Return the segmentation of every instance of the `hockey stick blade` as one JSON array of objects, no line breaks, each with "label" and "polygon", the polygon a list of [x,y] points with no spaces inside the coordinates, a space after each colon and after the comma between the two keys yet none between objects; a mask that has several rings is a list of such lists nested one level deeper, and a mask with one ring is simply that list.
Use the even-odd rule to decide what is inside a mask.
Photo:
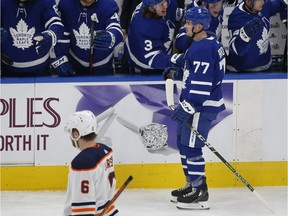
[{"label": "hockey stick blade", "polygon": [[207,141],[200,133],[189,124],[186,124],[187,126],[205,145],[206,146],[219,158],[240,181],[259,199],[274,215],[275,211],[272,207],[257,191],[241,176],[225,158],[223,158],[221,154],[209,143]]},{"label": "hockey stick blade", "polygon": [[128,185],[133,179],[132,175],[131,177],[130,175],[127,179],[119,189],[109,202],[108,202],[103,210],[99,216],[104,216],[107,211],[120,195]]},{"label": "hockey stick blade", "polygon": [[2,61],[6,64],[10,66],[11,66],[15,63],[14,62],[10,57],[6,55],[1,53],[1,61]]},{"label": "hockey stick blade", "polygon": [[[195,133],[198,138],[223,162],[229,169],[256,197],[273,213],[275,213],[275,212],[271,205],[254,189],[238,172],[234,169],[230,163],[226,161],[218,151],[209,143],[207,141],[198,131],[189,124],[186,124],[189,129]],[[174,104],[170,104],[175,101],[172,99],[174,90],[174,84],[169,81],[169,79],[167,79],[165,85],[166,96],[167,104],[170,108],[170,109],[174,110],[173,107]]]},{"label": "hockey stick blade", "polygon": [[130,130],[138,135],[142,143],[148,151],[153,152],[151,151],[156,151],[162,148],[162,147],[166,147],[168,146],[167,142],[168,136],[167,126],[162,124],[154,123],[146,124],[140,127],[134,122],[130,120],[123,118],[125,117],[118,116],[117,119],[118,122]]}]

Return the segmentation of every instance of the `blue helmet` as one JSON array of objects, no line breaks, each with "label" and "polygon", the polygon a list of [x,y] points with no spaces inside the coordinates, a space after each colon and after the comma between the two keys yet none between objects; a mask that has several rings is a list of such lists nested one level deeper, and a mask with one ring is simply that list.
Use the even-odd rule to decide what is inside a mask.
[{"label": "blue helmet", "polygon": [[211,20],[211,16],[208,10],[209,9],[207,9],[203,7],[194,7],[189,9],[188,9],[185,14],[184,17],[185,20],[192,21],[194,25],[199,24],[199,23],[202,24],[204,29],[206,30],[209,28]]},{"label": "blue helmet", "polygon": [[[164,0],[142,0],[143,5],[145,6],[149,6],[153,8],[158,4],[162,2]],[[169,5],[169,0],[167,0],[167,1]]]}]

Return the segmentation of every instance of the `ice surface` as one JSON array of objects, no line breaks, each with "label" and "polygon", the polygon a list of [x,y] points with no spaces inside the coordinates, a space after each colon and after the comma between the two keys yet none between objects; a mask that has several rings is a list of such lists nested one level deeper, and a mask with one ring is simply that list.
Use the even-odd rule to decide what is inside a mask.
[{"label": "ice surface", "polygon": [[[170,189],[126,189],[114,203],[121,213],[121,216],[208,216],[282,216],[287,216],[287,187],[256,187],[257,192],[275,209],[277,213],[273,214],[245,187],[238,187],[236,188],[210,188],[209,193],[210,197],[209,202],[210,206],[210,210],[181,210],[177,209],[175,204],[170,202]],[[14,216],[18,215],[25,216],[62,216],[63,206],[65,198],[65,191],[1,191],[1,209],[0,216]]]}]

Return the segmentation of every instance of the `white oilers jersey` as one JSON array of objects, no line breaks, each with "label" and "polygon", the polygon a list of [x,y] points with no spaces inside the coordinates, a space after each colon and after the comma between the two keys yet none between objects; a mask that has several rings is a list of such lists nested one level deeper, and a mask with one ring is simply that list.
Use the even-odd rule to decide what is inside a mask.
[{"label": "white oilers jersey", "polygon": [[[64,212],[64,216],[73,215],[73,216],[94,215],[100,215],[100,214],[109,200],[114,196],[116,183],[113,160],[113,154],[112,149],[102,144],[95,144],[95,146],[81,151],[72,161],[69,169],[69,173],[65,206]],[[119,215],[118,211],[113,204],[104,216],[114,216]]]},{"label": "white oilers jersey", "polygon": [[212,37],[208,37],[199,41],[194,41],[191,45],[187,51],[185,55],[185,64],[182,83],[183,81],[182,91],[180,97],[180,102],[183,108],[188,113],[191,106],[198,112],[218,113],[225,109],[224,100],[222,96],[222,92],[221,88],[223,77],[224,79],[226,61],[225,56],[225,52],[223,46],[216,39]]},{"label": "white oilers jersey", "polygon": [[[229,53],[227,61],[227,69],[230,71],[263,71],[267,69],[271,66],[272,62],[271,57],[271,49],[269,40],[270,22],[269,18],[277,13],[285,10],[285,7],[282,1],[273,1],[267,0],[262,9],[262,11],[256,14],[252,14],[246,11],[244,7],[244,1],[236,6],[230,15],[228,19],[228,29],[230,37],[229,46]],[[263,28],[262,32],[256,35],[251,39],[245,36],[242,32],[242,28],[245,26],[247,22],[251,21],[254,18],[259,18],[263,23]]]},{"label": "white oilers jersey", "polygon": [[21,73],[28,73],[40,70],[47,67],[49,68],[49,53],[39,54],[36,51],[36,41],[32,39],[40,33],[49,29],[55,32],[58,38],[62,36],[64,28],[60,18],[57,14],[57,8],[54,0],[46,0],[21,3],[16,0],[1,0],[1,27],[5,29],[8,33],[8,37],[1,45],[1,52],[11,58],[14,62],[13,66],[9,66],[4,63],[2,63],[3,70],[6,70],[12,73],[14,72]]}]

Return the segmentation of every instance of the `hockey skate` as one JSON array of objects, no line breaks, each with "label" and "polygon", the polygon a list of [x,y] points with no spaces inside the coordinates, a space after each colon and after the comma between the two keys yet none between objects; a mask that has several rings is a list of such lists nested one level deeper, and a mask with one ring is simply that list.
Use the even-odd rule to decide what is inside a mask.
[{"label": "hockey skate", "polygon": [[199,210],[210,209],[208,202],[209,197],[207,185],[205,183],[202,188],[192,188],[192,191],[186,194],[177,197],[177,208],[182,209]]},{"label": "hockey skate", "polygon": [[176,203],[177,202],[177,198],[180,196],[182,196],[190,192],[192,192],[192,189],[191,182],[187,182],[184,187],[177,189],[173,190],[171,193],[171,200],[169,201],[174,202]]}]

